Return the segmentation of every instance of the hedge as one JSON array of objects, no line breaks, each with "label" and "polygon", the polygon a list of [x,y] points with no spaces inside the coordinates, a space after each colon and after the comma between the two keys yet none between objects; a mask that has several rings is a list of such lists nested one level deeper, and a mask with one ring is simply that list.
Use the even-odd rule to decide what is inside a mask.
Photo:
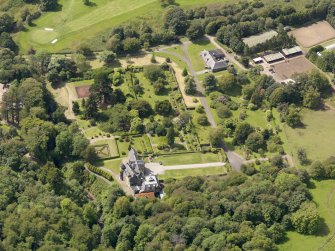
[{"label": "hedge", "polygon": [[92,172],[97,174],[105,178],[110,181],[113,181],[113,179],[112,175],[105,171],[99,168],[88,163],[86,165],[88,169]]}]

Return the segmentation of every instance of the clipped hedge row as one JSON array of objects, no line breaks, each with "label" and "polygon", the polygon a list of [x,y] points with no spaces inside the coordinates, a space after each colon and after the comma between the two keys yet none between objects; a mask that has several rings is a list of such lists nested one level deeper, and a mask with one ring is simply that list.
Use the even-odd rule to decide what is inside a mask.
[{"label": "clipped hedge row", "polygon": [[97,174],[107,179],[108,180],[113,181],[113,179],[112,175],[105,171],[99,168],[88,163],[86,165],[88,169],[92,172]]}]

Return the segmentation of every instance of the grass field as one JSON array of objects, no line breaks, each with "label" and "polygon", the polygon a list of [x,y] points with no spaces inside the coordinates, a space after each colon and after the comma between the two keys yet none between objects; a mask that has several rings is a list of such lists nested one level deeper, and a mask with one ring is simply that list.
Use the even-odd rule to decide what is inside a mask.
[{"label": "grass field", "polygon": [[122,160],[121,158],[118,159],[106,160],[102,162],[102,165],[107,168],[111,170],[115,173],[118,174],[120,171],[120,164]]},{"label": "grass field", "polygon": [[323,160],[330,156],[335,156],[334,148],[335,150],[335,132],[334,128],[335,122],[335,111],[330,110],[326,111],[316,111],[304,110],[302,114],[303,116],[302,121],[305,127],[293,129],[285,125],[285,130],[288,140],[289,146],[293,152],[296,163],[298,163],[296,153],[298,148],[302,147],[306,149],[308,158],[312,160]]},{"label": "grass field", "polygon": [[317,251],[315,250],[330,251],[335,250],[335,238],[332,239],[335,235],[335,180],[326,180],[324,181],[313,182],[315,187],[310,190],[311,194],[312,192],[313,199],[317,205],[320,215],[323,219],[325,224],[320,230],[320,234],[317,236],[307,236],[299,234],[295,232],[289,232],[287,235],[288,240],[279,246],[279,251],[293,250],[296,251]]},{"label": "grass field", "polygon": [[205,163],[218,162],[220,161],[218,155],[213,153],[208,153],[204,154],[200,153],[189,153],[185,154],[180,154],[172,155],[160,156],[157,158],[155,158],[155,162],[157,162],[161,161],[165,166],[174,165],[195,164]]},{"label": "grass field", "polygon": [[201,168],[192,169],[172,170],[167,170],[163,175],[159,175],[159,179],[164,179],[162,180],[169,178],[179,179],[188,176],[200,176],[215,175],[226,174],[227,172],[226,168],[223,166],[219,167]]},{"label": "grass field", "polygon": [[[90,6],[84,5],[82,0],[60,0],[61,10],[47,13],[35,21],[33,27],[28,27],[27,31],[19,33],[16,39],[21,49],[26,52],[31,46],[38,50],[47,50],[52,52],[65,51],[71,50],[83,42],[90,41],[90,40],[102,45],[101,39],[100,35],[104,34],[113,27],[127,21],[130,21],[143,16],[147,20],[154,17],[154,21],[159,24],[162,18],[162,8],[157,0],[94,0],[94,5]],[[212,3],[223,2],[218,0],[199,0],[195,3],[191,0],[180,0],[176,3],[183,7]],[[55,39],[59,39],[55,44],[50,43]],[[45,28],[50,28],[54,30],[45,30]],[[225,0],[228,2],[232,0]],[[95,45],[90,43],[93,47]]]}]

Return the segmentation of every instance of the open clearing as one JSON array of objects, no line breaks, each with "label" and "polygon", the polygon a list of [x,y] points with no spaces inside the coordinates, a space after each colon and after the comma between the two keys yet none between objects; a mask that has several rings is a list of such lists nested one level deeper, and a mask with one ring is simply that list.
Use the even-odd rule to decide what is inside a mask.
[{"label": "open clearing", "polygon": [[254,35],[249,37],[243,38],[243,42],[249,46],[250,47],[256,46],[257,45],[261,43],[263,43],[270,39],[274,37],[279,33],[275,32],[277,31],[271,30],[270,31],[262,33],[258,35]]},{"label": "open clearing", "polygon": [[85,80],[81,81],[69,83],[67,85],[69,88],[71,93],[69,94],[74,98],[70,101],[73,101],[84,97],[88,97],[89,93],[89,87],[93,84],[93,80]]},{"label": "open clearing", "polygon": [[331,110],[323,111],[319,111],[303,110],[302,115],[302,121],[305,127],[293,129],[285,125],[285,131],[287,136],[289,148],[292,150],[294,157],[295,163],[299,163],[297,159],[296,153],[298,148],[301,147],[306,149],[308,158],[312,160],[323,160],[331,156],[335,156],[335,151],[334,153],[335,145],[335,132],[334,128],[335,122],[335,111]]},{"label": "open clearing", "polygon": [[315,66],[307,59],[303,56],[300,56],[295,58],[287,59],[283,62],[277,63],[279,64],[274,64],[273,67],[277,75],[283,80],[285,80],[291,78],[293,74],[307,72],[315,68]]},{"label": "open clearing", "polygon": [[315,187],[310,190],[314,200],[318,207],[319,212],[325,223],[320,230],[319,235],[316,236],[310,235],[311,236],[299,234],[295,232],[288,232],[287,236],[288,240],[279,246],[279,251],[293,250],[296,251],[315,251],[319,250],[326,251],[330,251],[335,250],[335,194],[335,184],[334,180],[326,180],[322,181],[313,181]]},{"label": "open clearing", "polygon": [[290,32],[296,39],[303,47],[308,48],[324,42],[335,38],[335,30],[329,23],[325,21],[321,21],[308,26],[297,29]]},{"label": "open clearing", "polygon": [[225,166],[221,166],[217,167],[201,168],[188,169],[166,170],[164,174],[160,175],[159,174],[159,179],[168,179],[166,178],[180,179],[187,176],[201,176],[216,175],[220,175],[227,174],[227,171]]}]

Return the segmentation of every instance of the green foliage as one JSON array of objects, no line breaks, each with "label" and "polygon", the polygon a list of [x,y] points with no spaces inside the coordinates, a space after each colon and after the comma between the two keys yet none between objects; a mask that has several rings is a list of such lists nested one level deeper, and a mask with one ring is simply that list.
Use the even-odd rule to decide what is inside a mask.
[{"label": "green foliage", "polygon": [[301,205],[299,210],[294,213],[293,213],[291,218],[293,227],[295,228],[297,232],[304,234],[312,234],[316,233],[319,229],[320,221],[321,220],[318,212],[316,207],[314,203],[305,203]]},{"label": "green foliage", "polygon": [[92,172],[97,174],[107,179],[108,180],[113,181],[113,179],[112,175],[103,170],[98,167],[94,166],[89,163],[87,163],[85,164],[88,169]]}]

